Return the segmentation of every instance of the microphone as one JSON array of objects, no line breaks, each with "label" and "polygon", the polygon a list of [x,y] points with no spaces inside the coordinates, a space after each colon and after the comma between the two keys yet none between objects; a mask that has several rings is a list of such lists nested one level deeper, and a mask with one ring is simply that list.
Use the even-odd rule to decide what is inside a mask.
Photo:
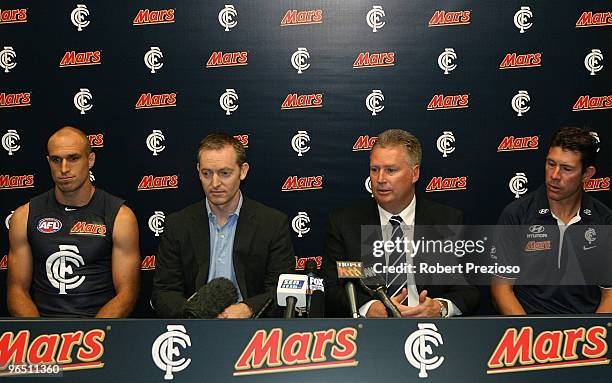
[{"label": "microphone", "polygon": [[284,315],[284,318],[293,318],[295,315],[295,308],[306,308],[306,298],[308,277],[306,275],[290,274],[280,274],[277,287],[277,302],[279,306],[286,307]]},{"label": "microphone", "polygon": [[337,261],[337,270],[339,279],[347,279],[345,286],[352,318],[359,318],[360,316],[358,310],[357,310],[355,286],[352,279],[358,279],[363,277],[363,271],[362,262],[346,261]]},{"label": "microphone", "polygon": [[305,268],[309,281],[308,281],[307,310],[309,318],[323,318],[325,310],[324,280],[323,278],[316,277],[316,261],[313,259],[309,259],[306,263]]},{"label": "microphone", "polygon": [[[389,298],[385,289],[385,283],[381,276],[374,272],[371,266],[369,266],[364,268],[364,273],[365,277],[359,280],[360,286],[371,296],[381,301],[387,310],[389,315],[396,318],[401,318],[401,314],[397,308]],[[374,286],[371,288],[367,285]]]},{"label": "microphone", "polygon": [[203,286],[194,294],[186,302],[183,309],[183,318],[190,319],[208,319],[215,318],[229,306],[237,302],[238,298],[237,290],[233,283],[228,279],[224,278],[215,278]]},{"label": "microphone", "polygon": [[258,319],[270,306],[274,301],[272,298],[268,298],[265,302],[263,306],[255,313],[252,314],[251,318],[254,319]]}]

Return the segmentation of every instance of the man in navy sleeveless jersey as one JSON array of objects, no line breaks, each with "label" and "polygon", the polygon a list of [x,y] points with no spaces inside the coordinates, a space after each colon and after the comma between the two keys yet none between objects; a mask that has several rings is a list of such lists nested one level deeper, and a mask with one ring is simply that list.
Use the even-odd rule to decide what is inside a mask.
[{"label": "man in navy sleeveless jersey", "polygon": [[95,158],[86,135],[76,128],[67,126],[58,130],[49,138],[47,146],[48,152],[47,158],[55,187],[47,192],[31,199],[29,203],[18,208],[12,216],[9,233],[10,247],[8,258],[8,305],[10,313],[17,317],[126,317],[132,310],[138,295],[140,260],[137,222],[133,213],[122,200],[94,187],[89,178],[89,170],[94,166]]}]

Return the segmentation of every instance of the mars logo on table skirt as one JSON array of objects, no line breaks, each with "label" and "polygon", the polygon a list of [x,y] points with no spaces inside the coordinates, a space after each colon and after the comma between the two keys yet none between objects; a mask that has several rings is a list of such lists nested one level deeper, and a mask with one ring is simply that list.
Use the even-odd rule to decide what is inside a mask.
[{"label": "mars logo on table skirt", "polygon": [[359,332],[355,328],[347,327],[339,330],[331,329],[321,331],[292,333],[283,338],[283,329],[275,328],[269,331],[263,330],[257,330],[234,365],[234,376],[262,374],[319,369],[357,366],[358,362],[355,358],[357,351],[356,339]]},{"label": "mars logo on table skirt", "polygon": [[587,329],[583,327],[563,330],[545,331],[535,335],[532,327],[512,328],[507,329],[489,359],[487,374],[492,374],[587,366],[606,365],[610,363],[610,359],[604,357],[608,350],[606,339],[608,330],[602,326],[594,326]]}]

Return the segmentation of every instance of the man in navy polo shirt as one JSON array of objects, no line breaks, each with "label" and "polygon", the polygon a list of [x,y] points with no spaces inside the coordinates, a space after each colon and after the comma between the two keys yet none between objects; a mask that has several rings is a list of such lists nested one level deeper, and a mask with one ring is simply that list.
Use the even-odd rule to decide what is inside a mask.
[{"label": "man in navy polo shirt", "polygon": [[573,127],[559,129],[553,138],[545,161],[545,183],[537,190],[506,206],[498,221],[498,236],[491,256],[498,264],[521,267],[519,275],[498,275],[493,277],[491,288],[494,303],[500,313],[506,315],[596,313],[612,313],[612,263],[610,226],[612,222],[612,210],[602,203],[583,192],[583,183],[595,174],[595,165],[597,142],[586,130]]}]

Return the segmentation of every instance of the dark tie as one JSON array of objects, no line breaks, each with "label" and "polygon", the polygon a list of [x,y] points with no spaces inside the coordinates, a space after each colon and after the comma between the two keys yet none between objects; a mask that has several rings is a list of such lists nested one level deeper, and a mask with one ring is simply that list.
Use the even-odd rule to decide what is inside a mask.
[{"label": "dark tie", "polygon": [[[406,277],[405,273],[390,273],[387,271],[385,278],[388,294],[390,297],[398,294],[406,284]],[[392,232],[390,240],[395,244],[397,239],[403,242],[404,234],[400,225],[403,221],[400,216],[392,216],[389,220],[389,222],[392,226]],[[405,262],[405,253],[397,251],[395,247],[393,252],[389,253],[387,266],[398,266]]]}]

